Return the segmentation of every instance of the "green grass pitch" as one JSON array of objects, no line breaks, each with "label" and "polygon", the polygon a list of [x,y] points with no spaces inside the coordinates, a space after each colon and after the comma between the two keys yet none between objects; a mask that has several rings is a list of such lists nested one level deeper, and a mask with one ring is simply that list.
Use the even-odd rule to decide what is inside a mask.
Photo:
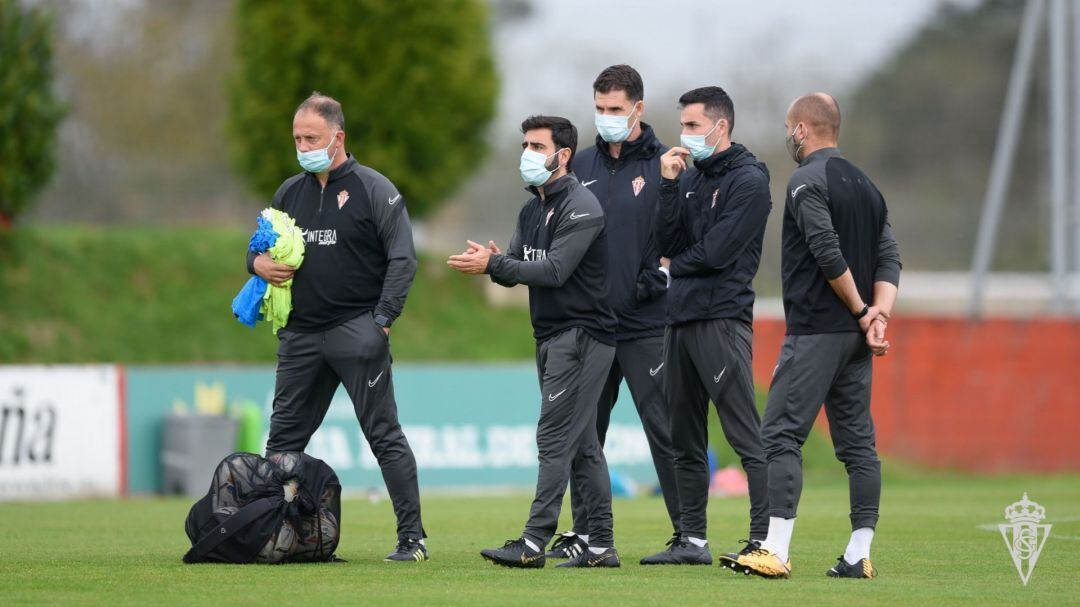
[{"label": "green grass pitch", "polygon": [[[1007,604],[1080,604],[1080,480],[1079,476],[971,477],[903,473],[886,478],[881,521],[872,554],[881,576],[876,581],[830,580],[822,575],[844,548],[848,536],[846,482],[832,475],[808,478],[793,542],[793,579],[777,581],[746,577],[713,567],[641,567],[636,560],[661,548],[669,533],[659,497],[615,500],[616,540],[624,566],[614,570],[556,570],[551,561],[544,570],[512,570],[495,567],[478,557],[480,548],[498,545],[519,533],[530,501],[526,494],[494,497],[426,495],[422,503],[433,560],[422,564],[392,564],[381,561],[393,544],[392,512],[388,501],[347,500],[343,506],[344,531],[339,553],[348,563],[280,566],[182,565],[180,558],[189,546],[182,527],[190,501],[177,499],[1,504],[0,513],[0,604],[14,604],[433,605],[742,605]],[[1027,588],[1022,585],[995,524],[1003,521],[1003,510],[1024,492],[1047,509],[1047,522],[1055,525]],[[746,499],[712,499],[709,510],[710,542],[714,556],[732,547],[746,532]]]}]

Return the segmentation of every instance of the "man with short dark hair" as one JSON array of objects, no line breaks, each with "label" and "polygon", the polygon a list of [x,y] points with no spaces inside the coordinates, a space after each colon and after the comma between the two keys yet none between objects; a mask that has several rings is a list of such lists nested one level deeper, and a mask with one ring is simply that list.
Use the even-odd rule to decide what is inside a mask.
[{"label": "man with short dark hair", "polygon": [[[600,72],[593,85],[597,135],[595,145],[577,153],[573,164],[574,172],[582,184],[597,197],[605,213],[608,251],[609,298],[617,319],[615,357],[597,404],[597,435],[602,447],[605,442],[611,413],[625,377],[648,442],[668,515],[678,536],[678,503],[668,411],[662,392],[666,278],[660,267],[660,259],[652,232],[660,186],[659,157],[668,149],[658,140],[651,126],[643,122],[644,87],[640,74],[630,65],[613,65]],[[555,558],[572,558],[589,546],[587,507],[580,488],[587,482],[575,464],[571,490],[574,530],[558,536],[547,556]]]},{"label": "man with short dark hair", "polygon": [[[671,429],[680,509],[679,534],[668,550],[643,560],[652,564],[711,564],[712,558],[706,540],[706,514],[709,484],[707,414],[708,401],[714,402],[726,438],[737,454],[748,477],[751,521],[748,548],[764,537],[767,529],[767,487],[766,464],[759,434],[759,417],[755,403],[751,359],[754,292],[751,283],[758,269],[765,226],[771,207],[768,170],[743,146],[729,140],[735,117],[733,102],[722,88],[711,86],[691,90],[680,97],[681,147],[673,147],[660,158],[662,179],[656,235],[658,247],[672,278],[667,297],[667,323],[664,389],[671,415]],[[687,167],[686,156],[693,158],[694,167]]]},{"label": "man with short dark hair", "polygon": [[345,385],[364,435],[379,463],[397,518],[398,545],[387,561],[416,562],[429,560],[421,518],[416,462],[398,420],[392,381],[389,335],[391,323],[401,314],[417,265],[410,222],[401,194],[387,178],[370,168],[360,165],[345,149],[345,122],[339,102],[316,91],[298,107],[292,123],[297,159],[304,172],[287,179],[276,192],[270,205],[289,214],[302,231],[305,244],[304,262],[299,269],[273,261],[268,253],[248,255],[248,269],[276,286],[292,278],[292,310],[285,327],[279,330],[278,362],[267,453],[303,451],[322,421],[340,383]]},{"label": "man with short dark hair", "polygon": [[878,575],[870,560],[870,546],[878,519],[881,477],[870,406],[873,355],[882,356],[890,349],[884,333],[897,293],[901,264],[883,196],[864,173],[839,153],[840,110],[835,99],[824,93],[811,93],[794,100],[785,118],[786,145],[793,160],[799,165],[789,181],[783,224],[782,281],[787,333],[773,379],[761,430],[768,462],[770,515],[767,537],[758,550],[738,556],[738,567],[764,577],[785,578],[791,574],[789,547],[802,487],[802,447],[824,402],[835,453],[849,475],[851,537],[844,553],[825,574],[830,577],[871,579]]},{"label": "man with short dark hair", "polygon": [[607,249],[604,212],[597,200],[569,169],[577,147],[577,130],[565,117],[533,116],[522,122],[523,152],[518,170],[533,196],[521,210],[516,229],[505,254],[490,240],[487,247],[469,240],[468,250],[447,260],[450,268],[469,274],[488,274],[495,283],[509,287],[522,283],[529,287],[530,311],[537,347],[537,366],[541,389],[541,405],[537,431],[539,469],[535,496],[522,537],[481,553],[484,558],[502,566],[534,568],[545,566],[544,547],[555,533],[572,460],[587,480],[582,490],[589,514],[590,548],[558,567],[618,567],[621,561],[613,545],[610,483],[606,462],[596,434],[596,404],[615,352],[615,317],[608,302]]}]

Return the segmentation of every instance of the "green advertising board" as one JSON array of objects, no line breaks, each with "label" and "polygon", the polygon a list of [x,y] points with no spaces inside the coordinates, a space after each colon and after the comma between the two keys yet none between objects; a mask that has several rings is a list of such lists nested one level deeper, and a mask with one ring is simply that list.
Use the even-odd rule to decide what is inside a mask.
[{"label": "green advertising board", "polygon": [[[536,467],[535,426],[539,414],[540,394],[534,365],[516,362],[511,364],[395,364],[393,374],[400,419],[417,460],[421,487],[459,490],[529,487],[535,483]],[[272,366],[236,366],[186,367],[127,367],[128,488],[133,494],[160,491],[162,430],[164,419],[173,412],[225,411],[255,406],[261,414],[264,429],[269,423],[275,374]],[[306,452],[331,464],[347,491],[381,490],[383,484],[379,468],[362,435],[346,392],[340,388],[319,431],[313,437]],[[605,450],[611,471],[640,486],[651,487],[656,481],[648,444],[625,384],[612,417]]]}]

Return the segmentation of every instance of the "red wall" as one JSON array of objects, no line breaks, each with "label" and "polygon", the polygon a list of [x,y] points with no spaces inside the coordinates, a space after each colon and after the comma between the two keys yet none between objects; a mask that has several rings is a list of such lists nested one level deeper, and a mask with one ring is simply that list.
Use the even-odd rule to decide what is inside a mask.
[{"label": "red wall", "polygon": [[[961,319],[895,315],[889,325],[888,339],[893,346],[886,357],[875,359],[872,404],[880,453],[935,467],[983,471],[1080,471],[1080,321],[1056,319],[1024,320],[1001,319],[973,322]],[[767,387],[784,337],[784,320],[768,319],[755,322],[754,364],[756,383]]]}]

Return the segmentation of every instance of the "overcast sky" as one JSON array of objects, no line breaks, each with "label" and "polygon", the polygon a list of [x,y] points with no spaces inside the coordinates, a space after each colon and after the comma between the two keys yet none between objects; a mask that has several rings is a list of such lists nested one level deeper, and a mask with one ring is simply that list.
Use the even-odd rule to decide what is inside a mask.
[{"label": "overcast sky", "polygon": [[502,79],[502,102],[498,132],[514,133],[524,114],[547,112],[566,115],[576,122],[591,122],[591,82],[602,68],[615,63],[629,63],[641,72],[646,85],[646,101],[654,114],[673,110],[679,93],[711,83],[725,87],[736,103],[737,122],[752,132],[775,118],[775,108],[808,90],[825,89],[841,95],[884,61],[936,13],[944,2],[972,6],[979,0],[816,0],[807,3],[788,0],[678,0],[664,1],[626,0],[544,0],[535,2],[531,18],[502,23],[495,31],[494,45]]}]

